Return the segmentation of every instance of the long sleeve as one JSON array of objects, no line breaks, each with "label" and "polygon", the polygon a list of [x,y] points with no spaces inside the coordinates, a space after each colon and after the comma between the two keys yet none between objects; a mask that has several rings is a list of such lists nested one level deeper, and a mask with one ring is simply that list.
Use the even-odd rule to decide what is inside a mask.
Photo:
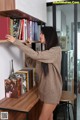
[{"label": "long sleeve", "polygon": [[25,56],[25,62],[26,66],[31,67],[35,67],[36,65],[36,60],[34,60],[26,55]]},{"label": "long sleeve", "polygon": [[43,51],[35,51],[31,48],[27,46],[26,46],[18,40],[16,40],[13,44],[19,47],[26,55],[35,60],[46,63],[52,63],[58,59],[58,54],[60,57],[60,51],[61,51],[60,47],[53,47],[53,49],[51,49]]}]

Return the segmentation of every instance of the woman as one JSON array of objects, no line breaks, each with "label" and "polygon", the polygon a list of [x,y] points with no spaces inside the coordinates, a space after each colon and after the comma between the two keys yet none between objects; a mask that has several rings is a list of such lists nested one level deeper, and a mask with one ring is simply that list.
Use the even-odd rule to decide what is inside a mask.
[{"label": "woman", "polygon": [[9,41],[20,48],[27,56],[36,61],[36,69],[38,80],[39,78],[38,87],[40,99],[43,103],[43,105],[42,110],[40,115],[39,120],[53,120],[53,112],[58,104],[60,100],[62,92],[62,81],[60,72],[61,66],[61,49],[58,43],[58,39],[56,31],[53,27],[42,27],[40,37],[40,42],[44,44],[45,44],[45,50],[43,51],[39,51],[37,52],[35,51],[31,48],[22,44],[19,40],[16,40],[13,36],[7,35],[6,37],[8,41]]}]

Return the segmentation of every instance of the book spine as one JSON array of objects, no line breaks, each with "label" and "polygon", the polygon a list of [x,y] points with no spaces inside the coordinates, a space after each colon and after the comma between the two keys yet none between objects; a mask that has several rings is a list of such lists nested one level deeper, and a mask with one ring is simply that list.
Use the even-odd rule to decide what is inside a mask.
[{"label": "book spine", "polygon": [[14,36],[13,35],[13,19],[10,19],[10,35]]},{"label": "book spine", "polygon": [[21,96],[21,78],[18,78],[17,81],[17,85],[18,97]]},{"label": "book spine", "polygon": [[26,77],[26,81],[27,91],[29,91],[29,74],[27,70]]},{"label": "book spine", "polygon": [[32,40],[32,35],[33,37],[32,30],[32,21],[30,21],[30,40]]},{"label": "book spine", "polygon": [[30,39],[30,22],[31,21],[27,20],[27,38]]},{"label": "book spine", "polygon": [[33,89],[33,71],[31,70],[29,70],[29,91],[32,87]]}]

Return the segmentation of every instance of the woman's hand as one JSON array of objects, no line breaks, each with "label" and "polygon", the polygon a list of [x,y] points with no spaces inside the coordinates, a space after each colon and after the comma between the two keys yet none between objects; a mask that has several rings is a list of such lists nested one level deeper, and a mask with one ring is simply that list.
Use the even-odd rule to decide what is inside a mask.
[{"label": "woman's hand", "polygon": [[12,36],[10,35],[6,35],[7,41],[9,41],[13,43],[13,41],[14,43],[16,39]]},{"label": "woman's hand", "polygon": [[26,40],[26,44],[27,43],[31,45],[32,44],[32,40],[29,39],[29,38]]}]

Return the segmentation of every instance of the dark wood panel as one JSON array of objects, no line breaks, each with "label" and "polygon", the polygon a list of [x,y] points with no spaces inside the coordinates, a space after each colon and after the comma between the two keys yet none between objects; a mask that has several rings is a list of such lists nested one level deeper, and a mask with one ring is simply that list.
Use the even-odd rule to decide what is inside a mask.
[{"label": "dark wood panel", "polygon": [[0,11],[4,11],[5,9],[5,0],[0,0]]},{"label": "dark wood panel", "polygon": [[[8,110],[0,110],[0,114],[2,112],[8,112],[8,120],[26,120],[26,113],[16,112],[18,111],[14,111],[10,110],[12,111]],[[1,116],[0,118],[1,120]]]}]

